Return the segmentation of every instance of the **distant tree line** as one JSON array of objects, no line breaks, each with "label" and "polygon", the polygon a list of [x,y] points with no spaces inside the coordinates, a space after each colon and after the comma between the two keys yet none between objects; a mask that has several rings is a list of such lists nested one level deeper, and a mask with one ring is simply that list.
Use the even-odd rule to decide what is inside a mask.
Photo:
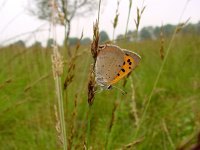
[{"label": "distant tree line", "polygon": [[[143,27],[137,34],[136,30],[132,31],[130,29],[127,33],[126,40],[131,41],[153,40],[158,39],[160,36],[161,31],[162,31],[165,38],[169,37],[172,35],[176,28],[176,25],[166,24],[168,25],[164,25],[161,27],[157,27],[159,26],[153,27],[154,26]],[[198,23],[194,24],[190,23],[184,26],[181,31],[180,34],[187,35],[187,34],[194,35],[199,35],[200,37],[200,20]],[[110,40],[108,34],[107,35],[106,31],[101,31],[100,34],[100,44],[104,43]],[[68,42],[69,46],[73,46],[76,45],[79,40],[79,38],[75,37],[69,37]],[[82,45],[87,45],[91,43],[91,39],[89,37],[85,37],[80,41]],[[18,41],[10,45],[16,45],[25,47],[25,43],[21,40]],[[51,46],[53,43],[53,39],[48,39],[46,47],[51,47]],[[42,44],[40,42],[36,41],[31,47],[36,47],[34,46],[40,47]],[[117,36],[116,40],[120,40],[125,38],[123,34],[121,34]],[[66,42],[63,42],[63,46],[64,44]]]},{"label": "distant tree line", "polygon": [[[136,31],[129,31],[127,34],[127,38],[130,40],[136,40],[135,38],[137,37],[137,40],[145,40],[154,39],[158,39],[160,37],[160,33],[163,32],[163,35],[166,37],[168,37],[172,35],[175,30],[177,26],[175,25],[167,24],[160,27],[157,26],[155,27],[152,26],[144,27],[140,30],[138,34]],[[193,34],[200,35],[200,20],[198,23],[194,24],[191,23],[187,24],[182,28],[181,33],[182,34]],[[120,39],[124,37],[123,35],[119,35],[118,34],[117,39]],[[137,36],[135,35],[137,34]]]}]

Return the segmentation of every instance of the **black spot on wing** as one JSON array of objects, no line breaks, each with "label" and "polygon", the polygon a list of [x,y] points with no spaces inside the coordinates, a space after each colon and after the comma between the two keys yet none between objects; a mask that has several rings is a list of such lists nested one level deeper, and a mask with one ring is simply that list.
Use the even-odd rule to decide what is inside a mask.
[{"label": "black spot on wing", "polygon": [[129,62],[129,65],[133,64],[131,63],[133,62]]},{"label": "black spot on wing", "polygon": [[121,68],[122,72],[125,72],[125,69],[122,68],[122,70]]},{"label": "black spot on wing", "polygon": [[127,61],[129,64],[130,60],[130,59],[128,59]]}]

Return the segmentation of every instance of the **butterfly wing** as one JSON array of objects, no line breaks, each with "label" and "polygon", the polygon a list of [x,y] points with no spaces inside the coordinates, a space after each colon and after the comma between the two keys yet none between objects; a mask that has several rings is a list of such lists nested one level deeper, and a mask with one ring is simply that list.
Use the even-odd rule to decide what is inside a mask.
[{"label": "butterfly wing", "polygon": [[111,85],[117,82],[128,74],[135,69],[138,65],[141,59],[141,57],[137,54],[133,52],[127,50],[123,50],[124,54],[123,64],[121,70],[117,73],[117,77],[116,75],[115,77],[109,84]]},{"label": "butterfly wing", "polygon": [[109,45],[107,44],[101,49],[100,50],[97,56],[96,64],[95,65],[95,69],[96,79],[97,83],[101,86],[109,86],[111,81],[113,81],[117,75],[123,65],[124,53],[119,47],[113,45]]},{"label": "butterfly wing", "polygon": [[112,45],[108,45],[109,44],[102,46],[102,47],[99,51],[96,62],[95,67],[96,80],[99,85],[103,87],[107,87],[117,82],[128,74],[137,67],[141,59],[141,57],[137,54],[133,52],[123,49],[123,50],[118,47],[119,46]]},{"label": "butterfly wing", "polygon": [[132,70],[133,70],[138,66],[141,59],[141,58],[137,53],[124,49],[123,48],[124,53],[128,56],[132,57],[133,59],[132,65],[133,63]]}]

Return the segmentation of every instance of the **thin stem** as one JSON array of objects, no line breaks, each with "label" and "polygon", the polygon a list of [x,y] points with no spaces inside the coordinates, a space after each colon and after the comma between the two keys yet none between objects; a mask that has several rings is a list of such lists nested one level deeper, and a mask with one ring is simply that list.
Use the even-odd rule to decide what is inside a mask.
[{"label": "thin stem", "polygon": [[115,29],[114,27],[112,37],[112,41],[114,41]]},{"label": "thin stem", "polygon": [[165,132],[167,136],[167,138],[169,141],[172,148],[172,149],[176,149],[175,144],[173,142],[168,129],[166,123],[164,119],[163,118],[162,123],[163,127]]},{"label": "thin stem", "polygon": [[128,28],[128,26],[130,15],[131,10],[132,6],[132,0],[129,0],[129,8],[127,21],[126,26],[125,37],[126,39]]},{"label": "thin stem", "polygon": [[[57,98],[58,102],[59,116],[61,124],[61,134],[63,145],[63,150],[67,150],[67,143],[66,132],[65,125],[64,108],[63,99],[62,90],[62,86],[61,77],[57,70],[59,66],[55,64],[57,63],[53,61],[52,63],[56,63],[52,65],[56,67],[54,68],[53,68],[55,84]],[[59,57],[59,52],[57,47],[56,46],[56,31],[55,14],[56,13],[55,6],[55,2],[56,1],[52,0],[52,25],[53,39],[53,56],[56,61],[61,62],[61,57]]]},{"label": "thin stem", "polygon": [[91,125],[91,121],[92,113],[91,115],[92,109],[92,105],[89,105],[88,118],[87,131],[87,142],[86,143],[87,147],[86,145],[87,149],[89,149],[90,143],[90,133],[91,127],[90,129]]},{"label": "thin stem", "polygon": [[61,124],[61,128],[63,143],[63,149],[66,150],[67,150],[67,142],[66,131],[65,126],[64,107],[63,101],[62,90],[61,78],[59,76],[58,79],[57,77],[55,81],[57,93],[58,103],[59,112]]},{"label": "thin stem", "polygon": [[100,12],[101,4],[101,0],[99,0],[99,1],[98,14],[98,24],[99,24]]}]

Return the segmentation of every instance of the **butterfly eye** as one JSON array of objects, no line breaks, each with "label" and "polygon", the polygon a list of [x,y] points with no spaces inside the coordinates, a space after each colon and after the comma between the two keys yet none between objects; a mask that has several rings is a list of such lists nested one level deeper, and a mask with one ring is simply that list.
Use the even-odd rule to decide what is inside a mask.
[{"label": "butterfly eye", "polygon": [[112,86],[110,84],[107,88],[108,90],[112,89]]}]

